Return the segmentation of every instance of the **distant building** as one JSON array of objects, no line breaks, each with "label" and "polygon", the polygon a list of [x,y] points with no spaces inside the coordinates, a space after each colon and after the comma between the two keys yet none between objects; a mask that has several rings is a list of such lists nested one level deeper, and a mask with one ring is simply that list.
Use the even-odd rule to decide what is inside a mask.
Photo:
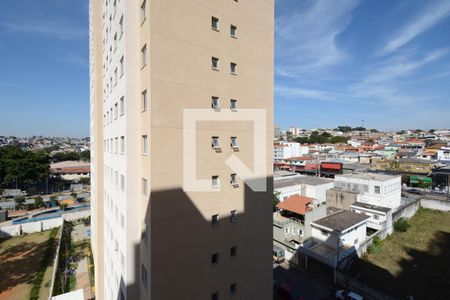
[{"label": "distant building", "polygon": [[414,158],[407,157],[405,158],[401,158],[397,160],[391,160],[377,161],[375,167],[377,170],[384,171],[396,172],[401,173],[409,173],[422,174],[426,175],[431,172],[435,164],[436,163],[430,160]]},{"label": "distant building", "polygon": [[295,142],[277,142],[279,143],[274,144],[274,162],[280,162],[283,160],[307,154],[309,150],[307,146],[301,146],[299,143]]},{"label": "distant building", "polygon": [[63,179],[72,181],[76,180],[80,180],[82,178],[90,177],[90,163],[82,161],[61,161],[63,162],[53,163],[50,166],[50,171],[53,176],[59,176]]}]

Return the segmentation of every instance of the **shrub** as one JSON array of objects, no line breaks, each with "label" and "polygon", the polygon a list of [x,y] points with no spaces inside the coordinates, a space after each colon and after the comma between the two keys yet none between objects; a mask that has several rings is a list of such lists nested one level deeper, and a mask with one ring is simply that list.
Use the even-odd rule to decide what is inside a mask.
[{"label": "shrub", "polygon": [[380,252],[381,252],[382,248],[382,244],[383,244],[382,240],[378,237],[374,237],[372,245],[371,245],[367,248],[367,252],[370,254],[376,254]]},{"label": "shrub", "polygon": [[394,230],[397,232],[406,232],[410,226],[410,225],[406,219],[404,218],[400,218],[399,220],[394,223]]}]

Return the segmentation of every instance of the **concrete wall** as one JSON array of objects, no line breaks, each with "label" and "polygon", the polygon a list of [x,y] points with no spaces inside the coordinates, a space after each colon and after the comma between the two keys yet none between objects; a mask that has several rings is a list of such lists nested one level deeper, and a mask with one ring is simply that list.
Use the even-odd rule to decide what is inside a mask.
[{"label": "concrete wall", "polygon": [[58,227],[62,225],[62,218],[54,218],[56,219],[51,219],[40,221],[33,222],[2,227],[0,227],[0,237],[4,238],[8,238],[14,236],[18,236],[22,233],[32,233],[39,232],[50,229]]},{"label": "concrete wall", "polygon": [[394,223],[401,218],[409,219],[415,215],[420,206],[420,200],[416,200],[412,202],[404,205],[403,205],[393,212],[392,217],[392,224]]},{"label": "concrete wall", "polygon": [[352,192],[342,191],[335,189],[330,189],[326,191],[326,202],[327,206],[335,207],[341,209],[350,210],[352,204],[358,201],[360,197],[359,194],[354,193]]},{"label": "concrete wall", "polygon": [[444,211],[450,211],[450,201],[444,201],[429,199],[421,199],[420,201],[420,205],[424,208],[437,210]]}]

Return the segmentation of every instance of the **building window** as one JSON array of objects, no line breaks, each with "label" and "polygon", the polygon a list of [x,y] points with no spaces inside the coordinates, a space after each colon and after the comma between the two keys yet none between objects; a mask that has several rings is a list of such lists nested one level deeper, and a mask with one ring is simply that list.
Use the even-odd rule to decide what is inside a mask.
[{"label": "building window", "polygon": [[118,70],[119,69],[115,68],[114,73],[114,86],[117,84],[118,80]]},{"label": "building window", "polygon": [[121,212],[120,217],[120,224],[121,228],[124,228],[124,216]]},{"label": "building window", "polygon": [[230,285],[230,294],[232,295],[236,294],[237,290],[237,285],[238,284],[234,283]]},{"label": "building window", "polygon": [[375,194],[380,194],[380,186],[375,186]]},{"label": "building window", "polygon": [[231,223],[237,223],[238,219],[237,211],[235,210],[234,210],[230,212],[230,219]]},{"label": "building window", "polygon": [[148,192],[148,183],[146,179],[144,178],[142,178],[142,194],[143,196],[147,196]]},{"label": "building window", "polygon": [[117,33],[115,33],[114,38],[114,52],[117,48]]},{"label": "building window", "polygon": [[114,108],[114,118],[117,119],[118,115],[118,103],[115,103]]},{"label": "building window", "polygon": [[219,70],[219,59],[214,57],[211,58],[212,65],[212,69],[215,70]]},{"label": "building window", "polygon": [[218,27],[219,19],[215,17],[212,17],[211,20],[211,25],[212,29],[217,30],[218,30]]},{"label": "building window", "polygon": [[142,283],[145,288],[147,288],[147,283],[148,277],[147,270],[143,264],[141,264],[141,277]]},{"label": "building window", "polygon": [[147,155],[148,151],[148,139],[147,135],[143,135],[142,138],[142,153],[143,155]]},{"label": "building window", "polygon": [[216,292],[211,295],[211,300],[219,300],[219,292]]},{"label": "building window", "polygon": [[144,46],[141,50],[141,58],[142,62],[141,64],[143,68],[147,63],[147,47],[145,44]]},{"label": "building window", "polygon": [[230,36],[236,38],[237,27],[233,25],[230,25]]},{"label": "building window", "polygon": [[231,247],[230,250],[230,256],[233,257],[237,256],[237,247],[235,246],[233,247]]},{"label": "building window", "polygon": [[373,217],[375,220],[379,220],[379,216],[377,215],[373,215]]},{"label": "building window", "polygon": [[237,73],[237,64],[235,63],[230,63],[230,70],[231,74],[236,75]]},{"label": "building window", "polygon": [[220,106],[219,97],[217,97],[213,96],[211,99],[211,107],[215,110],[219,110],[220,108]]},{"label": "building window", "polygon": [[125,150],[125,138],[126,137],[122,136],[120,138],[120,153],[123,154],[124,154]]},{"label": "building window", "polygon": [[124,30],[124,19],[123,15],[122,15],[119,22],[119,38],[121,38],[123,34]]},{"label": "building window", "polygon": [[125,112],[125,100],[124,96],[120,98],[120,115],[123,115]]},{"label": "building window", "polygon": [[233,186],[238,186],[238,182],[237,175],[235,174],[231,174],[230,177],[230,184]]},{"label": "building window", "polygon": [[124,73],[124,56],[122,56],[120,60],[119,70],[120,72],[120,77],[122,77]]},{"label": "building window", "polygon": [[212,216],[212,225],[214,226],[219,224],[219,216],[220,215],[216,214]]},{"label": "building window", "polygon": [[238,149],[239,147],[237,139],[237,137],[231,137],[231,147],[234,149]]},{"label": "building window", "polygon": [[214,253],[211,257],[211,264],[213,265],[217,265],[219,262],[219,255],[218,253]]},{"label": "building window", "polygon": [[125,188],[125,176],[123,175],[119,176],[121,177],[120,180],[120,188],[123,192]]},{"label": "building window", "polygon": [[146,111],[147,109],[148,102],[146,101],[148,101],[147,96],[147,90],[145,90],[141,93],[142,103],[142,111]]},{"label": "building window", "polygon": [[218,188],[220,184],[219,177],[220,176],[214,175],[216,176],[212,176],[212,188]]},{"label": "building window", "polygon": [[[116,137],[115,140],[115,153],[117,154],[119,151],[119,146],[118,137]],[[117,185],[117,181],[116,179],[116,183]]]},{"label": "building window", "polygon": [[141,6],[141,22],[143,22],[146,18],[146,0],[144,0]]},{"label": "building window", "polygon": [[230,102],[230,110],[235,111],[237,110],[237,100],[233,99],[231,99]]},{"label": "building window", "polygon": [[213,136],[212,139],[212,148],[215,149],[220,149],[220,142],[219,137],[215,136]]}]

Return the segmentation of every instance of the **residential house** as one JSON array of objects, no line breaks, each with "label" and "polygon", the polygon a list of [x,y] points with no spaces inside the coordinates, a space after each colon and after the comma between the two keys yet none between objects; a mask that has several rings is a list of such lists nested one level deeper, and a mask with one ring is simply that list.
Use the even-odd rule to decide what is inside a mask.
[{"label": "residential house", "polygon": [[302,245],[304,240],[311,238],[311,223],[316,220],[326,216],[326,205],[315,199],[298,195],[294,195],[289,197],[277,205],[278,211],[273,213],[273,234],[274,244],[284,249],[286,258],[290,261],[294,256],[298,247]]},{"label": "residential house", "polygon": [[299,195],[311,198],[317,199],[321,203],[326,203],[326,194],[327,190],[334,187],[334,181],[318,177],[310,176],[303,176],[299,175],[297,176],[282,177],[274,180],[274,193],[278,196],[280,201],[283,201],[291,196],[295,195]]}]

